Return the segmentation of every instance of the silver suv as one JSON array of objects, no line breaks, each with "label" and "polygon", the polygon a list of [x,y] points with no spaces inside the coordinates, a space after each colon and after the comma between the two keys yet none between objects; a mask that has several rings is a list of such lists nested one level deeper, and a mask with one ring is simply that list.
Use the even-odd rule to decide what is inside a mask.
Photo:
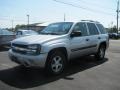
[{"label": "silver suv", "polygon": [[9,56],[11,60],[17,63],[26,67],[39,67],[46,68],[44,69],[48,72],[57,75],[55,74],[60,74],[64,70],[67,63],[70,59],[73,59],[81,56],[90,55],[95,55],[96,59],[96,60],[100,60],[104,59],[105,53],[106,50],[109,44],[109,40],[108,35],[105,30],[103,26],[99,23],[100,22],[83,20],[79,22],[63,22],[53,23],[49,25],[43,30],[41,31],[40,35],[35,35],[23,37],[12,41],[11,48],[9,51]]}]

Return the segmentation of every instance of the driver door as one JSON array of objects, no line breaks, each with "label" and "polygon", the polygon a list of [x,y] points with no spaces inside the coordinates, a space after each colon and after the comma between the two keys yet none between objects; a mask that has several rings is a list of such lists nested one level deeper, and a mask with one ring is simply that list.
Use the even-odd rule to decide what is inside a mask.
[{"label": "driver door", "polygon": [[82,33],[80,34],[82,35],[78,36],[71,37],[70,43],[71,55],[70,54],[71,58],[74,58],[82,56],[86,54],[87,52],[87,48],[89,44],[89,40],[88,31],[86,25],[86,23],[80,22],[81,23],[77,23],[74,27],[72,32],[75,33],[73,32],[78,31]]}]

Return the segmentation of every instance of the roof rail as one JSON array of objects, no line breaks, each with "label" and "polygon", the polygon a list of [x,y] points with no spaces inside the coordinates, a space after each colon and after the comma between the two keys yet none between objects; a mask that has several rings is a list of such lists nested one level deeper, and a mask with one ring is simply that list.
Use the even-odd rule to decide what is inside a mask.
[{"label": "roof rail", "polygon": [[86,21],[93,22],[100,23],[98,21],[88,20],[80,20],[82,21]]}]

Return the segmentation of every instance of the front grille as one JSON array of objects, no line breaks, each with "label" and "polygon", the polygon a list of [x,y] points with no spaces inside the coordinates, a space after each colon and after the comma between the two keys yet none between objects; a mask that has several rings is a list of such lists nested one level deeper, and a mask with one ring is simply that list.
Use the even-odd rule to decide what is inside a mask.
[{"label": "front grille", "polygon": [[12,46],[24,48],[27,48],[27,45],[19,44],[12,43]]},{"label": "front grille", "polygon": [[12,43],[12,51],[18,53],[22,54],[26,54],[27,53],[26,50],[28,46],[27,45],[19,44]]}]

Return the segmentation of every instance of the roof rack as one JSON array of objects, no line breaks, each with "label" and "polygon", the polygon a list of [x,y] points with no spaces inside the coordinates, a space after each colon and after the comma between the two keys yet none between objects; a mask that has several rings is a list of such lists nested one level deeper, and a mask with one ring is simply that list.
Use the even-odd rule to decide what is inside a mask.
[{"label": "roof rack", "polygon": [[93,22],[100,23],[98,21],[88,20],[80,20],[82,21],[86,21]]}]

